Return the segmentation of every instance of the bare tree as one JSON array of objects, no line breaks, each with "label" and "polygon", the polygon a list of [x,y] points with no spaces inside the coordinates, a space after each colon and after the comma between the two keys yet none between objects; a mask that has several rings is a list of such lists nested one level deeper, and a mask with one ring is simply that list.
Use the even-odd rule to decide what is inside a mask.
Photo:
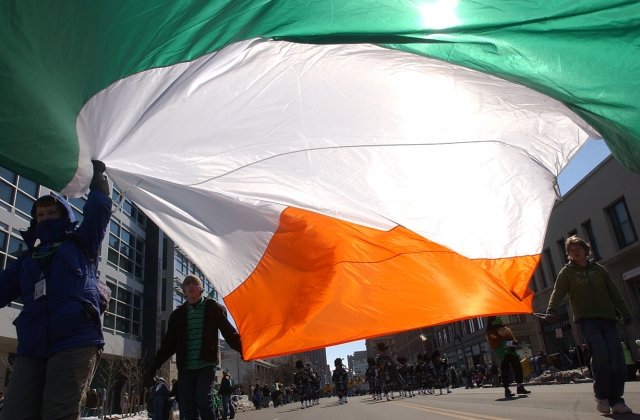
[{"label": "bare tree", "polygon": [[100,361],[99,366],[95,375],[103,385],[106,391],[107,399],[110,396],[113,389],[122,379],[122,372],[120,359],[113,357],[102,357]]},{"label": "bare tree", "polygon": [[144,390],[143,384],[145,373],[145,360],[129,356],[123,356],[120,361],[121,365],[121,372],[125,382],[130,397],[129,412],[138,412],[138,405],[137,401],[142,394],[143,396]]}]

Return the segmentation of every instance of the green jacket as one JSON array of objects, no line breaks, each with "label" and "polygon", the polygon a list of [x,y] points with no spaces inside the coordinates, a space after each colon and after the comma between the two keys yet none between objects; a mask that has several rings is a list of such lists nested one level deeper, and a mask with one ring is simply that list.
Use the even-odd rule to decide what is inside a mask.
[{"label": "green jacket", "polygon": [[582,318],[598,318],[616,320],[614,306],[624,315],[632,315],[615,284],[604,267],[591,260],[586,268],[580,266],[571,261],[563,267],[558,276],[547,310],[557,311],[564,298],[568,294],[574,317],[574,322]]}]

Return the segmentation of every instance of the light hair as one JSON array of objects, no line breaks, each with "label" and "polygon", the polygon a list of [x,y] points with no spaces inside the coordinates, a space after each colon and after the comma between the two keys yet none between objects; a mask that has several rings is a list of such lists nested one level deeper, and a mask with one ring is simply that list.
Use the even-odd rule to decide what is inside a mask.
[{"label": "light hair", "polygon": [[587,257],[589,256],[591,252],[591,248],[589,244],[582,239],[576,235],[574,235],[566,239],[565,245],[565,249],[567,253],[568,256],[569,252],[569,246],[572,245],[578,245],[582,247],[585,251]]},{"label": "light hair", "polygon": [[186,292],[186,288],[189,284],[194,283],[198,284],[199,287],[202,295],[202,294],[204,290],[203,288],[201,279],[198,276],[191,274],[187,276],[186,276],[182,284],[183,292],[187,293]]}]

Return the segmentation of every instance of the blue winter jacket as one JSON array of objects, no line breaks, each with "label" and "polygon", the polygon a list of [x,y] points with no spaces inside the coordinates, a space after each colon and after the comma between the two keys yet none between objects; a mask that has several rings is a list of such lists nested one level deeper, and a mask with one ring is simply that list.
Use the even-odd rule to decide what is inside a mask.
[{"label": "blue winter jacket", "polygon": [[[17,356],[47,358],[62,350],[91,345],[104,346],[99,307],[100,298],[97,275],[97,255],[111,217],[111,199],[100,191],[91,191],[84,207],[84,220],[78,228],[71,207],[62,197],[52,194],[67,210],[68,216],[57,220],[47,220],[32,226],[22,234],[29,250],[0,273],[0,307],[4,307],[20,296],[24,309],[14,321],[18,337]],[[35,300],[35,286],[43,277],[46,281],[46,295]],[[38,238],[40,243],[34,247]]]}]

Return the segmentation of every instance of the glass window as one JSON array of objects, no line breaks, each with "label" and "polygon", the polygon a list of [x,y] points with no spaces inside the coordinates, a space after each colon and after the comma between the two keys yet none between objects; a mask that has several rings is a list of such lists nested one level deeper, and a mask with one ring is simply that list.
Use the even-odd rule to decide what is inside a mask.
[{"label": "glass window", "polygon": [[480,329],[484,328],[484,318],[477,318],[478,325],[478,329]]},{"label": "glass window", "polygon": [[5,252],[7,251],[7,241],[8,235],[6,232],[0,231],[0,251]]},{"label": "glass window", "polygon": [[18,185],[19,189],[30,195],[30,196],[34,198],[38,197],[38,185],[34,182],[30,180],[27,178],[20,176],[19,179]]},{"label": "glass window", "polygon": [[142,297],[139,295],[135,294],[134,297],[133,302],[133,306],[136,308],[141,308],[142,301]]},{"label": "glass window", "polygon": [[598,244],[592,224],[590,220],[588,220],[582,224],[582,225],[587,235],[594,259],[597,261],[601,259],[601,255],[600,254]]},{"label": "glass window", "polygon": [[625,199],[623,198],[608,209],[608,212],[612,223],[619,248],[621,249],[637,241],[635,229],[629,215]]},{"label": "glass window", "polygon": [[8,250],[8,254],[16,258],[23,254],[27,249],[26,243],[16,237],[11,235],[9,239]]},{"label": "glass window", "polygon": [[543,250],[543,252],[544,260],[548,266],[551,271],[551,272],[554,277],[558,274],[556,270],[554,265],[552,256],[549,248],[547,248]]},{"label": "glass window", "polygon": [[125,201],[122,207],[125,213],[129,215],[133,214],[132,213],[132,208],[133,208],[132,204],[129,200],[125,200]]},{"label": "glass window", "polygon": [[118,252],[111,248],[109,248],[108,251],[108,262],[109,262],[117,266],[119,262],[119,256]]},{"label": "glass window", "polygon": [[131,304],[132,294],[132,293],[127,290],[120,287],[118,287],[118,300],[119,300],[126,303]]},{"label": "glass window", "polygon": [[565,239],[561,238],[556,241],[556,243],[559,252],[562,257],[564,262],[567,263],[569,262],[568,254],[566,252],[565,243]]},{"label": "glass window", "polygon": [[110,225],[110,232],[119,237],[120,231],[120,226],[113,220],[111,220]]},{"label": "glass window", "polygon": [[113,329],[115,325],[115,316],[113,315],[108,315],[104,317],[104,327]]},{"label": "glass window", "polygon": [[71,205],[80,211],[83,211],[84,206],[86,202],[85,197],[73,198],[68,197],[67,200]]},{"label": "glass window", "polygon": [[1,181],[0,182],[0,199],[8,204],[13,204],[13,196],[15,188]]},{"label": "glass window", "polygon": [[16,198],[15,207],[23,212],[30,217],[27,219],[30,220],[31,210],[36,199],[31,198],[19,191],[17,192]]},{"label": "glass window", "polygon": [[133,262],[129,259],[123,256],[120,259],[119,267],[124,270],[130,273],[133,273]]},{"label": "glass window", "polygon": [[15,173],[12,172],[5,168],[0,166],[0,177],[6,180],[12,184],[15,184]]},{"label": "glass window", "polygon": [[117,316],[116,321],[116,330],[126,333],[130,333],[130,321],[127,319],[122,318]]},{"label": "glass window", "polygon": [[123,228],[121,232],[121,233],[120,237],[123,242],[130,245],[134,245],[132,243],[132,236],[130,232]]},{"label": "glass window", "polygon": [[109,246],[115,249],[118,249],[119,247],[119,239],[115,236],[113,234],[109,234]]}]

